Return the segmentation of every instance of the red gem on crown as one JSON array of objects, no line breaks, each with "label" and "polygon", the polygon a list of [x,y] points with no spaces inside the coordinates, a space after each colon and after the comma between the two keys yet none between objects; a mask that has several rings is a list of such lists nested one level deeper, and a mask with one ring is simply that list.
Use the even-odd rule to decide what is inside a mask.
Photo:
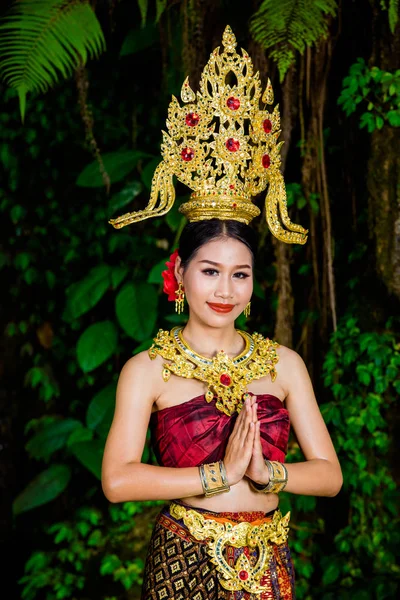
[{"label": "red gem on crown", "polygon": [[232,110],[238,110],[238,109],[240,106],[240,100],[237,98],[233,97],[229,97],[226,103],[229,109],[230,108]]},{"label": "red gem on crown", "polygon": [[229,151],[234,152],[238,151],[240,147],[240,143],[239,141],[234,139],[235,138],[229,138],[226,142],[226,147]]},{"label": "red gem on crown", "polygon": [[188,162],[192,160],[194,158],[195,152],[192,148],[187,147],[183,149],[181,153],[181,157],[184,161]]},{"label": "red gem on crown", "polygon": [[272,128],[272,124],[270,120],[269,119],[265,119],[263,122],[263,128],[265,132],[265,133],[269,134],[271,132]]},{"label": "red gem on crown", "polygon": [[268,168],[270,166],[271,162],[269,155],[264,155],[262,158],[262,164],[264,168]]},{"label": "red gem on crown", "polygon": [[225,386],[227,387],[230,386],[232,381],[230,376],[228,374],[224,373],[220,375],[220,383]]},{"label": "red gem on crown", "polygon": [[239,578],[243,581],[247,580],[249,576],[248,572],[244,570],[240,570],[238,574]]},{"label": "red gem on crown", "polygon": [[193,112],[191,112],[186,115],[185,123],[186,121],[187,126],[193,127],[197,125],[199,122],[200,118],[198,114]]}]

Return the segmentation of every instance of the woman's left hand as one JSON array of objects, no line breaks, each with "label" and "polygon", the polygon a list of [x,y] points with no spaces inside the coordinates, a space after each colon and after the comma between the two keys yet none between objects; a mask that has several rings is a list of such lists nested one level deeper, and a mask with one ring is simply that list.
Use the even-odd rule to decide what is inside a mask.
[{"label": "woman's left hand", "polygon": [[254,439],[252,456],[245,474],[251,480],[256,483],[267,485],[269,481],[269,473],[264,460],[260,436],[260,422],[257,416],[257,403],[254,397],[252,397],[252,403],[248,409],[248,410],[252,411],[252,420],[255,424],[256,429]]}]

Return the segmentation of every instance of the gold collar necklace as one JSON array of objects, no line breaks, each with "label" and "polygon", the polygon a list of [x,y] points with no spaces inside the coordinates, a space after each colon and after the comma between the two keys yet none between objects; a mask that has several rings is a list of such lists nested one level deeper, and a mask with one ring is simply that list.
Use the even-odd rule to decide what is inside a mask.
[{"label": "gold collar necklace", "polygon": [[198,354],[187,344],[182,335],[182,327],[175,327],[169,332],[160,329],[149,351],[150,358],[154,359],[157,354],[169,362],[163,364],[163,378],[166,382],[170,379],[171,373],[186,378],[194,378],[209,384],[205,397],[208,403],[216,397],[216,408],[230,417],[235,411],[240,412],[244,400],[243,395],[247,393],[247,385],[252,381],[270,374],[273,382],[277,375],[275,366],[279,359],[276,350],[279,345],[275,342],[257,333],[251,335],[246,332],[237,330],[245,342],[245,348],[238,356],[231,358],[222,350],[218,352],[216,356],[211,359]]}]

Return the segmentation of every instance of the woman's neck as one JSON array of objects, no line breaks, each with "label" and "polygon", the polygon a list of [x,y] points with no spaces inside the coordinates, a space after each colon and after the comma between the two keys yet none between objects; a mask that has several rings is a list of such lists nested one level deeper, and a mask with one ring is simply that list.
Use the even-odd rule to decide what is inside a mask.
[{"label": "woman's neck", "polygon": [[197,353],[203,356],[210,358],[214,357],[219,351],[223,350],[230,357],[234,357],[240,354],[244,348],[245,344],[243,338],[237,332],[233,324],[227,327],[221,328],[210,327],[201,323],[196,323],[193,319],[189,319],[182,332],[183,338],[192,349]]}]

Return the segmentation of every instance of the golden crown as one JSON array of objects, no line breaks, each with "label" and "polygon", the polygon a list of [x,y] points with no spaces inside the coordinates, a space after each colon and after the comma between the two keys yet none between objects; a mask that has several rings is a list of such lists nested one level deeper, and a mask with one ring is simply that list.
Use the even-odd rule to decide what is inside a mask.
[{"label": "golden crown", "polygon": [[[263,94],[258,72],[253,75],[253,64],[247,52],[242,49],[241,57],[236,51],[236,38],[228,25],[222,39],[223,51],[218,47],[212,53],[203,71],[200,82],[200,91],[195,94],[186,78],[181,91],[182,107],[174,95],[169,106],[167,124],[168,133],[164,131],[161,151],[163,159],[156,169],[152,181],[150,200],[147,207],[143,210],[126,214],[109,222],[117,229],[128,224],[167,213],[173,205],[175,198],[173,175],[193,190],[189,201],[181,205],[179,209],[190,221],[208,220],[213,218],[238,220],[247,224],[261,212],[250,199],[268,187],[266,198],[266,218],[271,231],[280,241],[302,244],[306,243],[308,231],[301,226],[292,223],[288,215],[285,185],[280,169],[280,149],[283,143],[278,141],[280,133],[280,115],[277,105],[271,113],[264,107],[274,103],[273,92],[270,79]],[[278,215],[278,210],[281,219],[286,229],[282,227]],[[263,106],[260,110],[260,99]]]}]

